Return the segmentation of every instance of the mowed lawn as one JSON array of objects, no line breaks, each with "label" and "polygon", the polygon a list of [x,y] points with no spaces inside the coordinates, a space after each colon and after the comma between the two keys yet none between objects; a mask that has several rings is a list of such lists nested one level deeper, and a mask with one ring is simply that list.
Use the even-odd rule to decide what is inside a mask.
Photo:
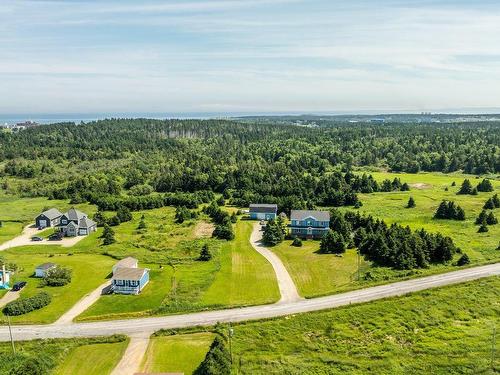
[{"label": "mowed lawn", "polygon": [[177,373],[192,374],[203,360],[215,336],[213,333],[196,333],[191,334],[161,337],[155,337],[151,338],[147,352],[143,360],[142,371],[146,373]]},{"label": "mowed lawn", "polygon": [[[35,253],[36,248],[27,252],[21,247],[1,253],[8,262],[15,262],[19,268],[14,277],[14,282],[22,280],[27,281],[27,286],[21,291],[21,298],[32,296],[41,291],[46,291],[53,297],[50,304],[43,308],[20,316],[12,317],[13,322],[19,324],[50,323],[58,319],[62,314],[68,310],[80,299],[106,281],[106,277],[109,275],[116,260],[108,257],[96,254],[79,254],[69,255],[64,253],[60,254],[56,253],[52,256],[47,253]],[[51,262],[61,266],[70,268],[72,272],[72,281],[67,285],[59,287],[47,287],[39,288],[39,280],[33,276],[36,266],[47,262]],[[53,249],[54,247],[46,246]],[[50,249],[42,249],[48,251]]]},{"label": "mowed lawn", "polygon": [[[280,258],[289,272],[301,296],[306,297],[311,297],[320,295],[329,294],[349,288],[353,286],[357,283],[358,275],[358,258],[356,249],[349,249],[341,258],[332,254],[318,254],[320,241],[311,240],[303,241],[303,247],[295,247],[291,245],[292,241],[286,239],[283,243],[271,248]],[[369,263],[360,256],[359,261],[361,275],[369,268]]]},{"label": "mowed lawn", "polygon": [[150,268],[150,281],[139,295],[127,295],[113,294],[101,296],[98,301],[77,318],[77,320],[89,320],[112,319],[141,316],[149,313],[153,310],[159,308],[171,289],[173,272],[171,267],[164,267],[160,270],[158,265],[140,264],[140,267]]},{"label": "mowed lawn", "polygon": [[[378,182],[387,178],[392,179],[397,177],[411,185],[411,192],[399,192],[364,194],[359,194],[363,205],[358,211],[384,219],[389,224],[394,222],[404,225],[408,225],[413,229],[423,228],[431,232],[438,232],[451,237],[462,250],[467,253],[473,262],[484,262],[500,258],[500,252],[496,250],[500,240],[500,225],[489,226],[489,233],[477,233],[478,226],[473,223],[481,211],[485,201],[496,193],[500,194],[500,181],[491,180],[496,191],[480,193],[476,196],[456,194],[465,178],[469,178],[474,187],[483,179],[470,176],[456,174],[446,175],[438,173],[403,174],[383,173],[371,173]],[[434,220],[432,216],[443,199],[454,201],[465,210],[466,220],[462,222],[450,220]],[[411,209],[404,208],[410,196],[416,200],[416,207]],[[493,211],[500,220],[500,208]],[[451,186],[454,181],[456,186]]]},{"label": "mowed lawn", "polygon": [[19,222],[15,222],[3,221],[1,226],[0,229],[0,244],[2,244],[7,241],[20,235],[23,229],[23,224]]},{"label": "mowed lawn", "polygon": [[500,357],[498,353],[498,327],[500,312],[500,276],[477,281],[415,293],[410,295],[326,311],[295,315],[262,322],[250,322],[233,326],[232,348],[234,360],[233,371],[240,374],[391,374],[399,375],[412,374],[497,374],[491,367],[493,331],[496,324],[497,332],[497,352],[494,363],[497,372],[500,368]]},{"label": "mowed lawn", "polygon": [[110,374],[121,358],[128,344],[128,340],[115,343],[102,343],[86,345],[73,348],[63,361],[52,373],[54,375],[105,375]]},{"label": "mowed lawn", "polygon": [[221,268],[212,284],[202,298],[203,305],[222,305],[227,306],[261,304],[276,302],[280,298],[278,285],[274,271],[270,263],[253,248],[249,241],[254,222],[240,219],[235,225],[235,239],[224,244],[221,249]]}]

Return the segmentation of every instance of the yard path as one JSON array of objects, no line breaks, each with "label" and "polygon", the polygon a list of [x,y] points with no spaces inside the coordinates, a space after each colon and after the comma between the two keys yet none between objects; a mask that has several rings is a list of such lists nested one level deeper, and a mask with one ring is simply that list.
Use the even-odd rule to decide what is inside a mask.
[{"label": "yard path", "polygon": [[[161,329],[174,329],[197,326],[209,326],[226,322],[239,322],[271,318],[334,308],[399,296],[414,292],[460,283],[487,277],[500,276],[500,263],[475,267],[372,287],[324,297],[298,300],[293,302],[219,310],[177,315],[95,322],[40,325],[17,325],[12,327],[12,333],[16,341],[46,338],[63,338],[105,336],[116,334],[122,334],[134,337],[148,334]],[[0,341],[9,341],[9,330],[7,326],[0,326]]]},{"label": "yard path", "polygon": [[152,332],[146,332],[137,334],[130,337],[130,342],[120,361],[114,369],[111,375],[133,375],[139,372],[142,361],[147,350]]},{"label": "yard path", "polygon": [[10,302],[11,302],[19,298],[20,294],[20,291],[15,291],[9,290],[0,300],[0,309]]},{"label": "yard path", "polygon": [[291,277],[280,258],[273,252],[264,246],[262,240],[262,233],[260,224],[256,222],[253,227],[253,230],[250,237],[250,242],[256,251],[266,258],[272,266],[275,272],[277,279],[281,296],[279,302],[280,304],[298,301],[302,299],[298,293],[297,289]]},{"label": "yard path", "polygon": [[59,241],[50,241],[46,239],[42,241],[32,241],[30,237],[36,236],[40,231],[33,225],[35,224],[30,224],[24,228],[22,234],[0,245],[0,251],[6,250],[11,248],[23,246],[40,245],[59,245],[63,247],[71,247],[87,236],[66,237]]},{"label": "yard path", "polygon": [[90,293],[86,295],[81,299],[69,310],[60,317],[53,325],[62,325],[71,323],[76,317],[82,313],[97,301],[103,293],[104,289],[110,287],[112,281],[108,280]]}]

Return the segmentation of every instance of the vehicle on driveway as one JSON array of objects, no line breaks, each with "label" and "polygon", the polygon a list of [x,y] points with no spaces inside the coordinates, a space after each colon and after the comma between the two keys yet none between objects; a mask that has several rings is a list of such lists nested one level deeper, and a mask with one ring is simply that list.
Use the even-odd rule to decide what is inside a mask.
[{"label": "vehicle on driveway", "polygon": [[30,238],[32,239],[30,240],[35,241],[43,241],[43,238],[39,236],[34,236]]},{"label": "vehicle on driveway", "polygon": [[23,281],[19,281],[21,282],[17,282],[13,285],[12,290],[13,291],[20,291],[25,285],[26,287],[27,282]]},{"label": "vehicle on driveway", "polygon": [[60,232],[56,232],[58,233],[52,233],[54,234],[50,235],[48,239],[51,241],[59,241],[63,239],[63,234]]}]

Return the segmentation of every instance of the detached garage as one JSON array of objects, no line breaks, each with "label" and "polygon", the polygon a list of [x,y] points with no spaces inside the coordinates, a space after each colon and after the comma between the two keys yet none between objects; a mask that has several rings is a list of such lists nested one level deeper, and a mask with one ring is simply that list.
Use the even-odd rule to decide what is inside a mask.
[{"label": "detached garage", "polygon": [[275,204],[252,204],[251,203],[249,212],[250,214],[250,218],[254,220],[269,220],[276,219],[277,213],[277,205]]},{"label": "detached garage", "polygon": [[56,227],[59,223],[59,219],[61,218],[62,214],[61,212],[54,208],[42,212],[39,216],[37,216],[35,220],[36,222],[36,227],[39,228]]}]

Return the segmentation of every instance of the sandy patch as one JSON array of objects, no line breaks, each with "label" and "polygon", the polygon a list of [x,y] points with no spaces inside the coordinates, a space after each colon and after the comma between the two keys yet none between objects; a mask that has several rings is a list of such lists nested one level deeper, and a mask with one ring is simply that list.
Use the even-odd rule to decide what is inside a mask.
[{"label": "sandy patch", "polygon": [[200,222],[198,223],[197,223],[194,229],[194,234],[196,238],[204,238],[211,237],[214,229],[215,228],[214,224],[205,222]]},{"label": "sandy patch", "polygon": [[429,189],[433,186],[432,185],[424,183],[413,183],[415,184],[410,184],[410,187],[415,188],[419,190]]}]

